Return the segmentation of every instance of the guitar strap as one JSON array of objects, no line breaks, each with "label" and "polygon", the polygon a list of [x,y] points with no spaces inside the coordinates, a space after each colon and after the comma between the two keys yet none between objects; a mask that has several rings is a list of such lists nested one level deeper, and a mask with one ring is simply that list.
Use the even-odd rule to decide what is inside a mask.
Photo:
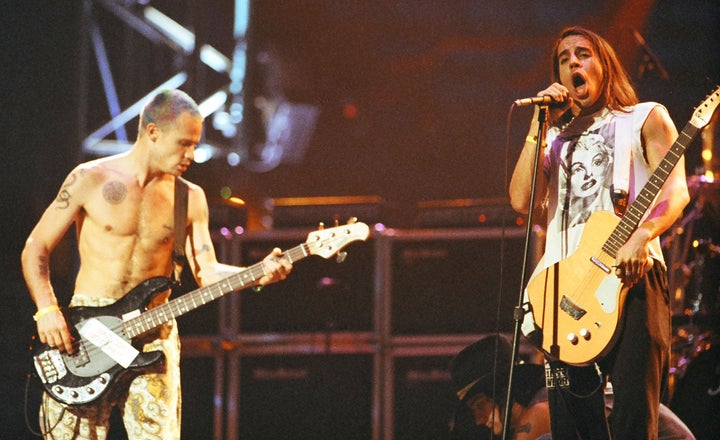
[{"label": "guitar strap", "polygon": [[613,179],[611,191],[611,197],[615,213],[619,217],[623,216],[628,206],[630,170],[633,146],[629,144],[634,141],[633,132],[633,113],[618,113],[615,118],[615,138],[613,156]]},{"label": "guitar strap", "polygon": [[185,244],[187,233],[187,224],[188,192],[188,186],[186,181],[180,177],[176,177],[175,181],[174,218],[174,234],[175,238],[174,242],[172,282],[177,285],[181,285],[181,275],[185,258]]}]

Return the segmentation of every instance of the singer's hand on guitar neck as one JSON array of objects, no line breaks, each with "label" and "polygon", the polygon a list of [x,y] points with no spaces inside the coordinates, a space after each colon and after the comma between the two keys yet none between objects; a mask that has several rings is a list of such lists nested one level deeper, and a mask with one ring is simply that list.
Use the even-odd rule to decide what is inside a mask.
[{"label": "singer's hand on guitar neck", "polygon": [[619,249],[616,256],[615,269],[615,273],[627,287],[631,287],[637,283],[643,275],[653,267],[653,260],[649,256],[648,244],[651,238],[647,230],[639,227],[630,237],[626,243]]}]

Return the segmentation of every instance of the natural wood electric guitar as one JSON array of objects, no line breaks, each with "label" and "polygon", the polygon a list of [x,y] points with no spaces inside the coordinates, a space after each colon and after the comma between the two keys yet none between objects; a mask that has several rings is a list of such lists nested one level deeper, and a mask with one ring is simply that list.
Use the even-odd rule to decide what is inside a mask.
[{"label": "natural wood electric guitar", "polygon": [[[228,293],[257,285],[257,281],[264,276],[264,266],[260,262],[218,282],[202,287],[156,307],[146,309],[153,298],[172,287],[167,277],[154,277],[144,281],[115,303],[104,307],[76,307],[63,309],[75,339],[73,354],[65,353],[37,341],[33,347],[35,368],[45,390],[54,398],[60,402],[73,405],[90,403],[97,399],[123,375],[139,373],[164,359],[161,351],[141,352],[138,339],[150,331],[171,320],[219,298]],[[311,232],[305,243],[284,252],[283,256],[293,263],[311,255],[328,258],[336,254],[345,246],[355,241],[368,239],[369,231],[367,224],[354,222],[346,225]]]},{"label": "natural wood electric guitar", "polygon": [[618,250],[623,246],[638,226],[640,221],[660,190],[663,184],[689,145],[711,118],[720,101],[720,87],[696,108],[690,121],[683,129],[667,154],[621,219],[608,211],[600,211],[591,215],[584,228],[578,249],[568,257],[536,274],[528,281],[527,292],[534,321],[539,334],[526,335],[530,340],[539,342],[539,348],[551,357],[573,365],[587,365],[606,354],[612,347],[619,333],[627,289],[616,275],[613,267]]}]

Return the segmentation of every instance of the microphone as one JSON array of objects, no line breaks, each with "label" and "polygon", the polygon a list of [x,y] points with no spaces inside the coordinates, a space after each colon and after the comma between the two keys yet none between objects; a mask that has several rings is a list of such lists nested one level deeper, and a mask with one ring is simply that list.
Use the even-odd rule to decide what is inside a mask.
[{"label": "microphone", "polygon": [[547,95],[543,96],[539,96],[530,98],[518,99],[514,101],[514,105],[517,106],[542,105],[563,104],[566,100],[560,101],[556,101],[552,96]]}]

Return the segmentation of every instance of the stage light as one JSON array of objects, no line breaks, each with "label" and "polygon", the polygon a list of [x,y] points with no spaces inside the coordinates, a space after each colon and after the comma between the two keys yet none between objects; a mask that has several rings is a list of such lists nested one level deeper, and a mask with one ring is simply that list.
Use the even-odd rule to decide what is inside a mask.
[{"label": "stage light", "polygon": [[190,31],[157,9],[148,6],[144,9],[143,13],[146,20],[153,25],[168,38],[174,42],[188,55],[192,53],[195,46],[195,37],[194,33]]},{"label": "stage light", "polygon": [[343,117],[348,120],[356,119],[359,113],[359,109],[358,109],[357,105],[356,105],[352,103],[346,103],[343,107]]},{"label": "stage light", "polygon": [[218,111],[213,114],[212,123],[214,129],[221,132],[226,138],[232,138],[236,136],[238,131],[237,125],[233,123],[231,115],[225,111]]},{"label": "stage light", "polygon": [[204,118],[212,114],[218,110],[226,103],[228,95],[226,91],[222,90],[219,90],[198,104],[199,111]]},{"label": "stage light", "polygon": [[227,160],[228,164],[234,167],[235,166],[239,165],[241,161],[241,155],[236,152],[229,152],[227,156]]},{"label": "stage light", "polygon": [[219,73],[229,73],[232,67],[232,62],[226,56],[210,45],[205,44],[201,46],[200,53],[200,60],[209,67]]},{"label": "stage light", "polygon": [[227,202],[235,206],[243,206],[247,203],[241,198],[236,196],[232,196],[227,199]]},{"label": "stage light", "polygon": [[196,148],[194,153],[194,157],[193,161],[196,163],[204,163],[208,161],[218,154],[219,150],[218,148],[208,144],[199,144]]}]

